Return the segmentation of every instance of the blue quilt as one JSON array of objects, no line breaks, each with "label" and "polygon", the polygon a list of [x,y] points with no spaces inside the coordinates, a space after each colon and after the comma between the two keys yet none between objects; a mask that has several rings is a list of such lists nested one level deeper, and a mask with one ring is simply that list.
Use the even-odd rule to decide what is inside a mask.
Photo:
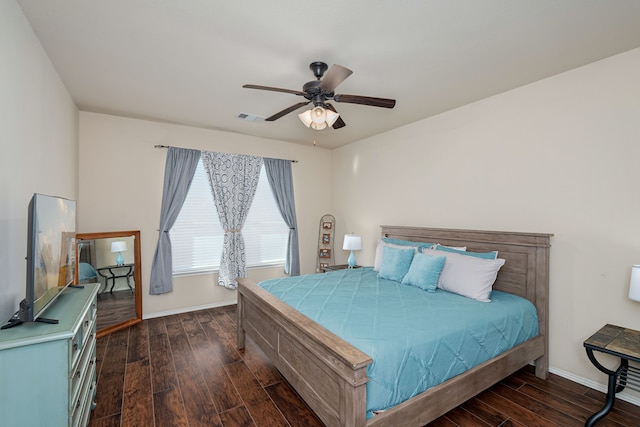
[{"label": "blue quilt", "polygon": [[438,289],[433,294],[416,287],[378,278],[377,273],[370,267],[262,281],[260,286],[289,305],[372,357],[373,363],[367,367],[367,418],[373,417],[373,412],[390,408],[483,362],[537,335],[538,321],[535,307],[527,300],[517,296],[497,291],[492,291],[490,303],[478,301]]}]

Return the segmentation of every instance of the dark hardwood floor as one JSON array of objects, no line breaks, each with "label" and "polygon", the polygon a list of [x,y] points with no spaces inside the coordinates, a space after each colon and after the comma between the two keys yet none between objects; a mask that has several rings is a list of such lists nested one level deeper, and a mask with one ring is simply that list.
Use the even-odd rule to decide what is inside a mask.
[{"label": "dark hardwood floor", "polygon": [[[235,344],[235,307],[225,307],[147,320],[97,340],[98,371],[97,406],[91,417],[90,426],[277,426],[304,427],[323,426],[320,422],[272,366],[261,351],[249,339],[245,351],[237,351]],[[604,401],[604,394],[552,374],[546,382],[537,378],[526,367],[428,425],[435,426],[582,426],[590,414],[601,408]],[[640,408],[618,399],[614,409],[598,426],[640,426]]]},{"label": "dark hardwood floor", "polygon": [[127,320],[136,318],[135,305],[135,295],[130,289],[115,291],[111,293],[108,291],[99,293],[97,301],[97,329],[100,330],[117,324]]}]

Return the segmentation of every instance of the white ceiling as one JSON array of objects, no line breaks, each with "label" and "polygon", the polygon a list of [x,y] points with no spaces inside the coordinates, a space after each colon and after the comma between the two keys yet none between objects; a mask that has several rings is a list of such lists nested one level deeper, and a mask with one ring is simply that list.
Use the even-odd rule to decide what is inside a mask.
[{"label": "white ceiling", "polygon": [[[640,46],[640,0],[348,0],[269,0],[17,0],[80,110],[178,123],[312,145],[314,139],[320,147],[334,148]],[[241,112],[267,117],[304,99],[296,95],[241,88],[246,83],[300,90],[305,82],[315,79],[308,65],[317,60],[350,68],[354,73],[337,88],[335,92],[397,99],[394,110],[343,103],[333,103],[348,126],[338,130],[312,131],[299,122],[297,111],[273,122],[249,122],[234,118]]]}]

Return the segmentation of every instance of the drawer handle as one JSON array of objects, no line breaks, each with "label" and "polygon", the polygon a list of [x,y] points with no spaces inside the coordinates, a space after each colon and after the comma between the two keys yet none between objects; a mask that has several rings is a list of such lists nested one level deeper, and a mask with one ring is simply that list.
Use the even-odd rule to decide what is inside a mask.
[{"label": "drawer handle", "polygon": [[88,327],[89,323],[89,322],[87,319],[84,323],[85,328]]},{"label": "drawer handle", "polygon": [[78,344],[79,343],[75,342],[73,344],[73,349],[74,351],[78,349]]}]

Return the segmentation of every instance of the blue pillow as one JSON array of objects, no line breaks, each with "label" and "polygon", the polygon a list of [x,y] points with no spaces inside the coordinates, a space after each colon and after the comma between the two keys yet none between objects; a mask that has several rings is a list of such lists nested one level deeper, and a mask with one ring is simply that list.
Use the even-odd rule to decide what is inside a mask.
[{"label": "blue pillow", "polygon": [[497,259],[498,251],[486,252],[485,253],[477,252],[463,251],[448,247],[437,244],[435,248],[436,250],[450,252],[465,255],[471,256],[484,259]]},{"label": "blue pillow", "polygon": [[409,269],[413,258],[416,253],[414,248],[412,247],[404,249],[385,246],[383,249],[383,257],[382,262],[378,276],[381,278],[401,282]]},{"label": "blue pillow", "polygon": [[435,292],[437,286],[437,282],[445,263],[446,257],[444,256],[433,256],[417,253],[414,257],[407,273],[401,281],[402,284],[416,286],[428,292]]}]

